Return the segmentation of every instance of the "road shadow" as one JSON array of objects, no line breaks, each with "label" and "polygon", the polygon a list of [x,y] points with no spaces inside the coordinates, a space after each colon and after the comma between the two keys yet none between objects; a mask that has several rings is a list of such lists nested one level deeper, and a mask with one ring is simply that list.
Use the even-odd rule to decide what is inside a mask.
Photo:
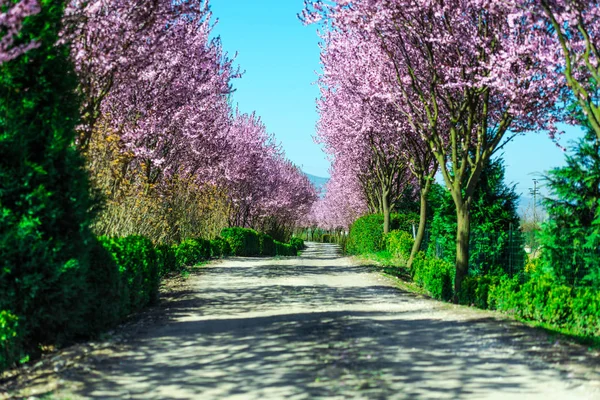
[{"label": "road shadow", "polygon": [[360,395],[370,399],[407,398],[475,398],[478,394],[498,391],[508,394],[528,394],[531,389],[520,378],[520,373],[525,369],[541,382],[560,378],[554,374],[547,374],[547,366],[518,358],[511,359],[500,353],[495,355],[492,348],[496,343],[490,339],[487,352],[481,352],[481,345],[472,346],[478,337],[498,334],[486,320],[463,322],[428,319],[394,319],[388,312],[330,312],[300,313],[248,318],[215,319],[173,323],[168,328],[149,333],[132,345],[131,352],[114,356],[105,368],[114,379],[86,377],[78,394],[87,398],[121,397],[125,393],[132,398],[161,398],[165,395],[157,392],[158,387],[170,387],[186,398],[252,398],[258,393],[270,394],[279,393],[284,397],[309,398]]},{"label": "road shadow", "polygon": [[[538,330],[490,317],[462,319],[439,310],[443,305],[358,276],[369,269],[334,262],[335,244],[323,249],[309,245],[309,257],[319,258],[321,266],[298,265],[285,261],[261,266],[257,259],[234,259],[225,264],[202,269],[197,279],[213,283],[176,290],[162,305],[161,320],[142,329],[117,352],[94,363],[92,371],[71,374],[69,379],[75,383],[73,395],[94,399],[119,398],[152,399],[174,398],[215,399],[237,398],[242,399],[287,398],[300,399],[333,398],[400,399],[478,398],[493,392],[515,397],[534,395],[539,388],[562,382],[574,388],[584,381],[548,365],[564,362],[566,357],[585,356],[585,349],[579,348],[564,354]],[[325,276],[344,279],[345,285],[326,284]],[[317,284],[282,284],[282,278]]]}]

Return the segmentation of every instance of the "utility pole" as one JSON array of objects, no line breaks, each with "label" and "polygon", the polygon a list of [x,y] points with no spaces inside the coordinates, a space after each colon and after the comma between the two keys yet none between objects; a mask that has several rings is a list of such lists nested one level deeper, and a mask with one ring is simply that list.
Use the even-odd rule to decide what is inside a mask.
[{"label": "utility pole", "polygon": [[537,222],[536,205],[537,207],[537,195],[541,193],[537,186],[538,181],[537,179],[533,179],[534,185],[534,187],[529,189],[531,194],[533,195],[533,221],[535,225]]}]

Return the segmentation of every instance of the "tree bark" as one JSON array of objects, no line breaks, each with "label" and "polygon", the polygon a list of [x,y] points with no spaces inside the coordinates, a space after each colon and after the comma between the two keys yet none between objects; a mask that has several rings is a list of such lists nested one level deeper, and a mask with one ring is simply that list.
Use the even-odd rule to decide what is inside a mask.
[{"label": "tree bark", "polygon": [[456,202],[455,200],[457,212],[456,262],[456,266],[454,298],[454,303],[458,303],[458,295],[461,289],[463,280],[467,276],[469,263],[469,250],[470,228],[470,218],[469,201],[465,202]]},{"label": "tree bark", "polygon": [[407,265],[407,269],[411,269],[414,259],[416,255],[420,249],[424,237],[427,215],[428,212],[427,207],[427,196],[431,187],[431,182],[432,181],[428,180],[424,187],[420,191],[420,214],[419,225],[413,246],[411,252]]},{"label": "tree bark", "polygon": [[382,210],[384,221],[383,228],[384,234],[385,234],[389,233],[390,229],[390,214],[389,195],[384,191],[383,190],[382,197]]}]

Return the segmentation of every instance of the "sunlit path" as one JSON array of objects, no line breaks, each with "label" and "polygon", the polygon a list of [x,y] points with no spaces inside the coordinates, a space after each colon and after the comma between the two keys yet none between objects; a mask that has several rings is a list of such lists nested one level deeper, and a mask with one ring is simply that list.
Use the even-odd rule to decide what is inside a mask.
[{"label": "sunlit path", "polygon": [[353,266],[348,258],[339,257],[335,245],[310,244],[302,257],[279,259],[232,259],[208,268],[191,282],[193,289],[168,306],[168,321],[158,326],[152,326],[118,352],[97,363],[91,373],[70,375],[71,390],[57,393],[57,397],[161,399],[168,398],[194,399],[363,398],[367,399],[440,398],[454,399],[519,398],[545,399],[598,398],[597,387],[575,375],[568,376],[524,351],[525,345],[515,340],[524,333],[477,314],[398,291],[385,279],[363,267]]}]

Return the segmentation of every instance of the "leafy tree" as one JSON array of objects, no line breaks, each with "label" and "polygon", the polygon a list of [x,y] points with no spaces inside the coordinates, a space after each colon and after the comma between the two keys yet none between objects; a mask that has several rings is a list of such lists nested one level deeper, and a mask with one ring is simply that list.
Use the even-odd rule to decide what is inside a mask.
[{"label": "leafy tree", "polygon": [[[469,274],[507,273],[512,275],[522,269],[524,264],[524,253],[522,249],[523,238],[519,229],[519,217],[517,213],[518,196],[514,186],[507,186],[504,181],[505,168],[502,158],[493,160],[484,168],[478,188],[475,193],[471,210],[472,220],[472,234],[470,240],[470,247]],[[455,247],[456,215],[450,193],[439,185],[435,185],[431,198],[431,208],[437,210],[432,220],[431,233],[433,240],[430,244],[430,252],[436,251],[449,261],[454,262],[452,249]]]},{"label": "leafy tree", "polygon": [[35,344],[58,339],[83,329],[81,317],[85,311],[85,285],[86,259],[91,238],[88,232],[91,205],[86,174],[82,168],[82,160],[73,145],[78,118],[79,102],[75,93],[76,81],[67,46],[57,44],[64,5],[62,1],[44,0],[40,2],[40,12],[23,20],[20,40],[35,41],[39,47],[0,65],[0,255],[0,310],[7,309],[20,318],[19,326],[29,343]]},{"label": "leafy tree", "polygon": [[546,178],[553,197],[544,200],[550,220],[545,224],[541,239],[543,247],[543,258],[559,280],[572,285],[591,285],[597,287],[600,283],[600,258],[598,252],[600,241],[600,142],[593,129],[589,128],[584,138],[571,148],[573,154],[566,157],[567,166],[550,170]]},{"label": "leafy tree", "polygon": [[[383,64],[388,66],[385,80],[369,80],[374,93],[396,105],[398,125],[407,127],[425,141],[429,154],[434,156],[454,202],[457,216],[455,293],[460,293],[462,280],[468,274],[471,209],[482,172],[495,152],[516,134],[542,129],[554,130],[557,97],[561,84],[556,67],[549,68],[546,53],[539,51],[547,37],[530,27],[518,3],[498,1],[483,2],[471,0],[463,1],[424,2],[409,0],[365,0],[349,1],[336,0],[327,2],[307,1],[301,18],[308,23],[322,21],[326,30],[343,32],[338,46],[348,46],[361,39],[380,43],[374,47],[368,68],[375,76]],[[338,70],[345,70],[350,59],[338,56]]]}]

